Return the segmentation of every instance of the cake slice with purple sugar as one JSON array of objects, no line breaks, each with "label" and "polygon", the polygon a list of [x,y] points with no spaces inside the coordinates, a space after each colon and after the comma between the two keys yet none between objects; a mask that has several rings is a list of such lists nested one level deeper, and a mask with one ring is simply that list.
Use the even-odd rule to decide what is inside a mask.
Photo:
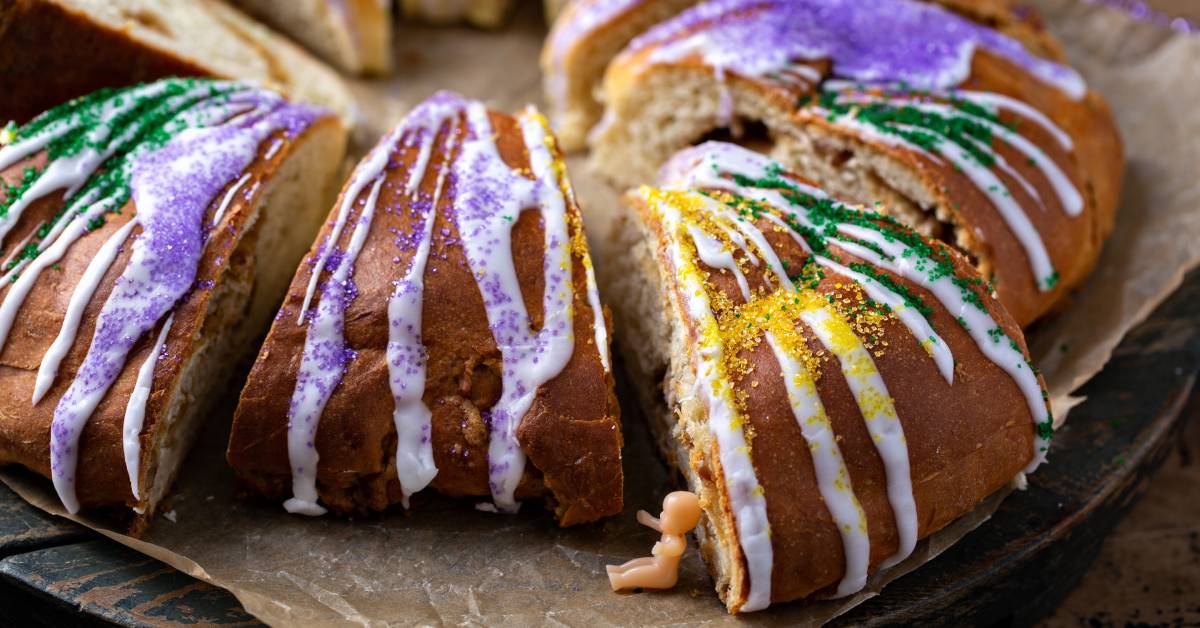
[{"label": "cake slice with purple sugar", "polygon": [[476,499],[482,509],[512,513],[525,499],[545,502],[563,526],[593,521],[622,510],[621,434],[610,358],[607,314],[599,299],[580,212],[560,151],[545,119],[531,107],[512,117],[443,91],[417,106],[359,162],[293,283],[242,392],[227,455],[242,481],[291,512],[306,515],[383,511],[395,505],[414,508],[432,492]]}]

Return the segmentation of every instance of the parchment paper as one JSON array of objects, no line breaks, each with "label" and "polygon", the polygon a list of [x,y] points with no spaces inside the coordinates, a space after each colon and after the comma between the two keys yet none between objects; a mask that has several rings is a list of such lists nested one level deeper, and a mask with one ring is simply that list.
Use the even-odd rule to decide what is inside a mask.
[{"label": "parchment paper", "polygon": [[[160,517],[141,541],[112,531],[99,518],[70,517],[126,545],[234,593],[250,613],[272,624],[469,624],[508,625],[731,624],[695,551],[684,559],[679,586],[671,592],[616,595],[609,590],[603,566],[646,554],[658,536],[633,521],[639,507],[655,512],[672,481],[650,449],[649,438],[633,404],[624,404],[625,430],[626,512],[605,522],[560,531],[535,502],[513,517],[475,512],[471,503],[431,498],[409,517],[399,512],[354,520],[289,516],[279,504],[240,499],[223,455],[231,407],[215,415],[179,478],[169,518]],[[1118,226],[1094,275],[1063,314],[1033,331],[1034,358],[1044,369],[1060,419],[1073,402],[1068,393],[1101,369],[1124,333],[1162,301],[1200,257],[1200,40],[1135,22],[1112,10],[1068,0],[1036,0],[1052,30],[1062,37],[1073,62],[1112,105],[1124,136],[1129,163]],[[438,89],[450,87],[508,110],[540,99],[536,61],[543,33],[536,11],[527,9],[505,33],[404,28],[398,38],[399,74],[389,81],[355,86],[367,125],[355,134],[361,152],[409,107]],[[753,623],[815,624],[825,621],[874,594],[882,584],[922,564],[989,517],[1003,495],[995,495],[963,519],[924,542],[909,561],[869,583],[868,592],[840,602],[782,606],[744,618]],[[593,240],[602,242],[615,193],[587,175],[581,159],[573,158],[572,170]],[[0,477],[26,499],[49,512],[65,516],[46,480],[10,467]],[[594,251],[599,267],[604,263],[602,246]]]}]

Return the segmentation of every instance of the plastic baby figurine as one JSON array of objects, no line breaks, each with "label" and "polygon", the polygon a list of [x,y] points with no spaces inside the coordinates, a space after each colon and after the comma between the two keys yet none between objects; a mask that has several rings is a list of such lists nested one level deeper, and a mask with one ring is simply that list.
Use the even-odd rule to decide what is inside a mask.
[{"label": "plastic baby figurine", "polygon": [[655,589],[668,589],[674,587],[678,578],[678,567],[687,546],[686,534],[699,523],[701,512],[698,496],[687,491],[677,491],[669,494],[663,501],[663,510],[659,519],[642,510],[637,513],[637,518],[640,523],[663,534],[661,538],[652,548],[652,557],[637,558],[618,566],[606,566],[613,591],[636,588]]}]

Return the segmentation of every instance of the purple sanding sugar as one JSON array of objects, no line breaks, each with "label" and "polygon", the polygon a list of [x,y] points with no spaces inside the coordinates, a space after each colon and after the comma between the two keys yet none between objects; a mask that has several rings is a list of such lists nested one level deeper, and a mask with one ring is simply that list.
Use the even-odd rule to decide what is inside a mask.
[{"label": "purple sanding sugar", "polygon": [[796,61],[829,59],[836,77],[865,82],[901,82],[923,90],[945,90],[967,79],[974,51],[978,46],[1002,57],[1077,99],[1087,91],[1082,78],[1071,68],[1036,57],[1015,40],[934,5],[910,0],[716,0],[700,4],[634,39],[626,54],[657,47],[650,57],[655,61],[669,62],[697,54],[715,68],[757,78],[780,72]]},{"label": "purple sanding sugar", "polygon": [[160,149],[142,156],[134,165],[130,186],[142,232],[134,243],[132,256],[101,309],[90,346],[75,378],[56,407],[51,430],[51,467],[55,485],[69,510],[77,510],[74,489],[77,439],[94,409],[123,370],[129,353],[140,338],[152,329],[196,283],[197,270],[207,236],[204,221],[206,211],[218,194],[250,166],[262,141],[280,129],[293,136],[314,121],[319,111],[303,105],[292,105],[275,96],[247,89],[247,99],[255,102],[255,109],[231,122],[212,127],[185,129]]}]

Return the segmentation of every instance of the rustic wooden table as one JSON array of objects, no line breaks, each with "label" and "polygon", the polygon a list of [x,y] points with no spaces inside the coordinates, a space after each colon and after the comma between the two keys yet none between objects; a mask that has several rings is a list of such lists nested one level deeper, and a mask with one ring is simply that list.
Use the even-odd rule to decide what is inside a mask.
[{"label": "rustic wooden table", "polygon": [[[1034,478],[1030,490],[1011,496],[992,519],[938,559],[893,584],[886,593],[842,618],[838,623],[884,625],[893,623],[1027,625],[1047,616],[1050,625],[1200,625],[1200,522],[1186,519],[1200,514],[1194,483],[1200,479],[1186,445],[1200,446],[1200,428],[1193,427],[1185,442],[1183,423],[1199,424],[1200,396],[1191,394],[1200,364],[1200,271],[1191,274],[1182,289],[1125,340],[1106,369],[1083,389],[1090,400],[1072,413],[1072,421],[1056,442],[1055,463]],[[231,595],[75,525],[40,512],[0,484],[0,625],[258,625]],[[1108,543],[1103,541],[1149,486],[1149,479],[1169,455],[1168,483],[1150,497]],[[1147,5],[1200,23],[1200,0],[1149,0]]]}]

